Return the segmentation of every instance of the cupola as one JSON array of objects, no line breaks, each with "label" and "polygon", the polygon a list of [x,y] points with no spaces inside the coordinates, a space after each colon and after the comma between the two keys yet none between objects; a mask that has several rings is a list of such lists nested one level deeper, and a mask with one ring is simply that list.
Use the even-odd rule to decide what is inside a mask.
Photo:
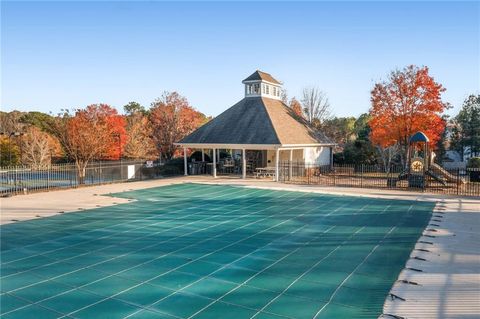
[{"label": "cupola", "polygon": [[241,82],[245,85],[245,97],[265,97],[280,100],[281,96],[282,84],[274,78],[268,73],[266,73],[258,70]]}]

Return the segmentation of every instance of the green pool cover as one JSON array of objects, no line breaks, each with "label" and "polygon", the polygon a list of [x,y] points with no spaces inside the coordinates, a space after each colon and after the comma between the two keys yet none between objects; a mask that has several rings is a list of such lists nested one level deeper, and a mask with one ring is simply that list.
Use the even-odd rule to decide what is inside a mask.
[{"label": "green pool cover", "polygon": [[428,222],[434,203],[341,196],[215,185],[180,184],[117,194],[115,196],[135,199],[129,203],[1,226],[1,318],[16,318],[211,318],[376,318],[381,314],[384,301],[393,283],[404,266],[415,243]]}]

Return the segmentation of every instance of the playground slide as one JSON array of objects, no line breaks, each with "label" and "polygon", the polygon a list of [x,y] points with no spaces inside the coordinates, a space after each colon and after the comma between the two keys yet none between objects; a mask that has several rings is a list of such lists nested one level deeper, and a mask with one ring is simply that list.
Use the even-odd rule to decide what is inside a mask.
[{"label": "playground slide", "polygon": [[426,174],[428,175],[438,182],[445,186],[446,186],[446,180],[443,178],[434,173],[432,170],[428,170],[427,172],[426,170]]},{"label": "playground slide", "polygon": [[[455,183],[457,182],[461,183],[465,183],[465,182],[462,178],[458,178],[454,175],[445,170],[444,168],[439,165],[435,163],[431,163],[430,166],[431,173],[434,173],[431,175],[437,175],[437,177],[440,177],[446,180],[446,181]],[[434,179],[436,178],[432,176]]]}]

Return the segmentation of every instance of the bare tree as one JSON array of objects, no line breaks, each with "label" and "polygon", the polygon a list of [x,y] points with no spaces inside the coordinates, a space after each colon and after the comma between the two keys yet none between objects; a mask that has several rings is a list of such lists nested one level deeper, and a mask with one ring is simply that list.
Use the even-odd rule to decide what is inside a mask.
[{"label": "bare tree", "polygon": [[22,157],[22,163],[31,166],[32,169],[38,169],[48,167],[51,161],[51,155],[53,152],[54,144],[50,135],[33,126],[30,126],[22,137],[20,145]]},{"label": "bare tree", "polygon": [[24,125],[20,120],[22,116],[23,113],[18,111],[13,111],[8,113],[2,112],[0,112],[0,132],[8,133],[17,131],[19,132],[23,130],[24,126]]},{"label": "bare tree", "polygon": [[288,94],[288,93],[286,89],[282,89],[281,92],[281,99],[283,103],[288,105],[288,99],[289,101]]},{"label": "bare tree", "polygon": [[319,89],[315,87],[308,87],[303,89],[303,97],[301,102],[304,110],[304,114],[307,121],[313,125],[317,127],[321,126],[325,119],[329,118],[331,112],[330,107],[329,101],[325,93]]},{"label": "bare tree", "polygon": [[379,156],[380,159],[383,165],[385,173],[389,172],[393,161],[396,156],[402,153],[400,145],[397,143],[387,147],[382,147],[378,145],[376,146]]}]

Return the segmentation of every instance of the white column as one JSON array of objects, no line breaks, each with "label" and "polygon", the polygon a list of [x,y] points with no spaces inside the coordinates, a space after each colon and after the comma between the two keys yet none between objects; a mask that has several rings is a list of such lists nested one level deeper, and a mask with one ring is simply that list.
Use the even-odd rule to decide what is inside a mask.
[{"label": "white column", "polygon": [[201,150],[202,154],[202,162],[206,161],[205,160],[205,156],[204,149]]},{"label": "white column", "polygon": [[333,169],[333,147],[330,147],[330,168]]},{"label": "white column", "polygon": [[187,148],[185,147],[183,148],[184,156],[184,175],[186,176],[188,175],[187,158]]},{"label": "white column", "polygon": [[212,174],[215,179],[216,177],[216,161],[217,163],[216,158],[216,149],[213,149],[213,159]]},{"label": "white column", "polygon": [[275,181],[279,182],[279,151],[280,151],[277,147],[275,155]]},{"label": "white column", "polygon": [[291,180],[292,176],[293,160],[293,149],[290,149],[289,160],[289,180]]},{"label": "white column", "polygon": [[246,150],[244,149],[242,149],[242,178],[245,179],[246,177]]}]

